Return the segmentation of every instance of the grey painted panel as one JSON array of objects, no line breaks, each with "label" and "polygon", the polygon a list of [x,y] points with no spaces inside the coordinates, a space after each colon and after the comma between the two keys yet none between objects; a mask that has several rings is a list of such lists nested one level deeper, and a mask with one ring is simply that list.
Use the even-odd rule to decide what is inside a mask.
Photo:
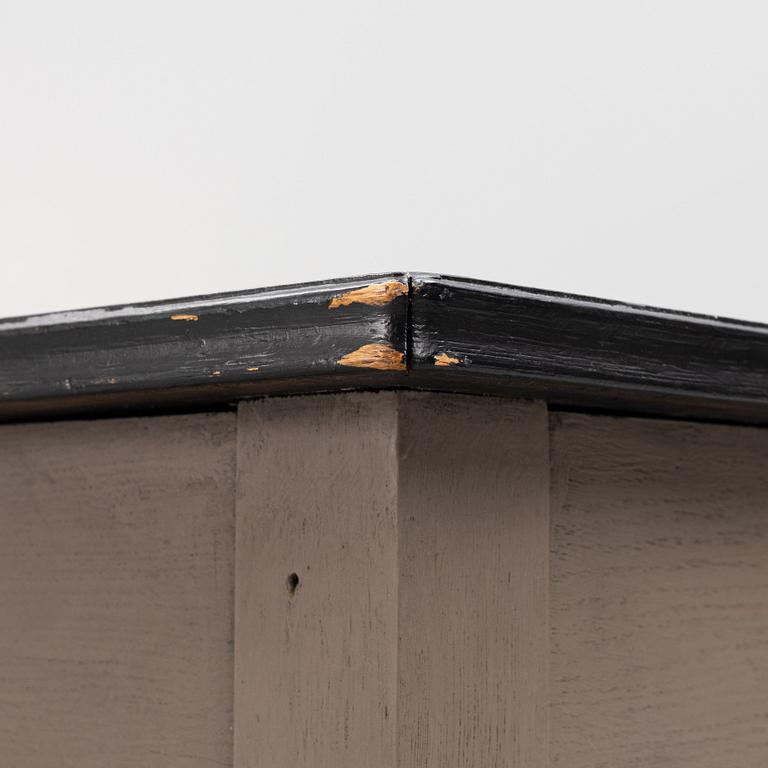
[{"label": "grey painted panel", "polygon": [[723,768],[763,768],[768,762],[768,433],[764,429],[563,414],[553,417],[552,561],[551,612],[552,632],[552,711],[553,765],[571,768],[630,768]]},{"label": "grey painted panel", "polygon": [[237,558],[235,696],[235,765],[239,768],[266,766],[301,768],[383,768],[395,766],[397,643],[396,395],[385,393],[273,399],[241,405],[238,438]]},{"label": "grey painted panel", "polygon": [[9,426],[0,428],[0,764],[17,768],[190,768],[232,765],[232,613],[234,526],[234,415],[220,414],[162,418]]},{"label": "grey painted panel", "polygon": [[242,768],[270,765],[300,768],[383,768],[401,766],[500,768],[504,766],[543,768],[547,765],[548,422],[544,404],[449,395],[382,393],[275,399],[240,405],[239,442],[235,691],[235,766]]},{"label": "grey painted panel", "polygon": [[399,535],[399,765],[435,768],[548,768],[548,516],[549,466],[547,413],[543,403],[485,398],[402,393],[400,400]]}]

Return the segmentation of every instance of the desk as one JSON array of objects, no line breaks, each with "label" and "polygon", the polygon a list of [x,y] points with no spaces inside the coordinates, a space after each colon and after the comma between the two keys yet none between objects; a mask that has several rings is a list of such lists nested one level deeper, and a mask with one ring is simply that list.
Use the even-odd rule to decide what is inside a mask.
[{"label": "desk", "polygon": [[440,768],[765,767],[768,751],[768,327],[435,275],[393,274],[264,290],[0,321],[0,763],[17,768],[99,767]]}]

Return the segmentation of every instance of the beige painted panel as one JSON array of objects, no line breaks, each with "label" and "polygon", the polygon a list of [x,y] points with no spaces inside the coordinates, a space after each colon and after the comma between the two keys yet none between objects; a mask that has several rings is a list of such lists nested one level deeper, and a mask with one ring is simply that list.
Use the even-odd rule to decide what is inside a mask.
[{"label": "beige painted panel", "polygon": [[232,615],[234,520],[234,414],[0,426],[0,764],[12,768],[197,768],[232,765]]},{"label": "beige painted panel", "polygon": [[[287,766],[294,768],[497,767],[546,768],[548,489],[548,422],[544,405],[448,395],[382,393],[275,399],[245,404],[240,407],[236,608],[235,759],[236,767]],[[300,583],[293,594],[288,579],[295,572]]]},{"label": "beige painted panel", "polygon": [[571,768],[750,768],[768,766],[768,430],[598,416],[562,415],[553,417],[552,579],[551,596],[552,651],[551,670],[553,765]]},{"label": "beige painted panel", "polygon": [[405,768],[547,768],[547,727],[549,468],[547,413],[544,404],[490,398],[409,394],[402,395],[400,419],[399,552],[400,556],[399,765]]},{"label": "beige painted panel", "polygon": [[[395,765],[397,607],[396,460],[396,395],[386,393],[273,398],[239,406],[237,536],[235,703],[235,765],[240,768],[384,768]],[[294,572],[300,580],[292,595],[288,578]]]}]

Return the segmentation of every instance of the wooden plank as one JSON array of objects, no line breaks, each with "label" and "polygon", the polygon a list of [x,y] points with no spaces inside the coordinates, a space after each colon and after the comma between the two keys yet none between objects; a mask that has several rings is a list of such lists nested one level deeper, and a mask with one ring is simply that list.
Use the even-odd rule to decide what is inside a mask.
[{"label": "wooden plank", "polygon": [[0,430],[0,763],[15,768],[172,768],[226,766],[232,763],[232,612],[234,525],[234,415],[216,415],[5,426]]},{"label": "wooden plank", "polygon": [[235,688],[235,766],[245,768],[267,765],[297,768],[494,767],[546,768],[548,489],[548,426],[544,404],[416,393],[382,393],[279,399],[241,405],[239,422]]},{"label": "wooden plank", "polygon": [[663,421],[564,414],[553,416],[552,585],[552,765],[570,768],[690,768],[764,768],[768,763],[768,436],[767,430]]},{"label": "wooden plank", "polygon": [[442,390],[535,397],[560,406],[585,406],[607,410],[751,423],[768,423],[768,326],[760,324],[455,277],[416,274],[412,276],[411,343],[408,386]]},{"label": "wooden plank", "polygon": [[101,411],[113,413],[129,410],[206,408],[258,393],[297,392],[391,385],[404,369],[408,286],[405,276],[381,275],[274,288],[52,314],[35,317],[0,319],[0,419],[28,419],[53,414]]},{"label": "wooden plank", "polygon": [[547,416],[544,404],[486,398],[403,393],[400,398],[399,541],[399,766],[433,768],[547,768],[548,558],[548,507],[549,465]]},{"label": "wooden plank", "polygon": [[235,643],[235,767],[240,768],[383,768],[395,766],[397,644],[396,413],[394,393],[271,399],[239,406]]},{"label": "wooden plank", "polygon": [[394,388],[539,398],[555,405],[768,425],[768,326],[759,324],[441,275],[392,273],[273,288],[0,320],[0,420],[30,420],[75,413],[140,413],[211,408],[254,396]]}]

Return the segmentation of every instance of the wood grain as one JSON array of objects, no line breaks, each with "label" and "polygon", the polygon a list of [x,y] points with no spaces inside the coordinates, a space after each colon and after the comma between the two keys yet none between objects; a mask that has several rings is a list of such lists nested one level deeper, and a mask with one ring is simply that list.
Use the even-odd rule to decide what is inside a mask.
[{"label": "wood grain", "polygon": [[[238,452],[235,701],[235,766],[239,768],[384,768],[395,764],[397,645],[397,478],[395,394],[386,393],[271,399],[239,406]],[[292,573],[298,575],[298,587],[288,580]]]},{"label": "wood grain", "polygon": [[7,426],[0,428],[0,764],[13,768],[205,768],[232,765],[232,610],[234,530],[234,415],[218,415]]},{"label": "wood grain", "polygon": [[402,355],[405,351],[408,283],[404,275],[362,277],[223,294],[50,314],[36,317],[0,319],[0,420],[19,420],[64,413],[118,412],[125,409],[180,408],[226,403],[259,393],[308,391],[391,385],[395,374],[375,367],[353,368],[336,363],[364,345],[386,345]]},{"label": "wood grain", "polygon": [[569,768],[719,768],[764,768],[768,761],[768,430],[580,415],[558,415],[553,418],[552,571],[551,612],[552,634],[552,764]]},{"label": "wood grain", "polygon": [[[605,410],[768,424],[768,326],[747,322],[447,276],[413,274],[408,387],[537,398],[559,406],[584,406]],[[446,367],[437,364],[443,354],[459,361]]]},{"label": "wood grain", "polygon": [[154,413],[218,407],[253,396],[395,388],[543,399],[552,405],[768,425],[768,326],[746,322],[441,275],[394,273],[223,294],[0,320],[0,421],[19,421],[82,413]]},{"label": "wood grain", "polygon": [[12,768],[201,768],[205,766],[328,768],[766,768],[768,748],[768,429],[560,413],[548,415],[543,402],[414,392],[378,392],[267,399],[241,404],[237,420],[231,413],[0,427],[0,765]]},{"label": "wood grain", "polygon": [[235,686],[235,767],[288,766],[295,768],[465,768],[545,768],[547,764],[547,684],[548,424],[544,404],[418,393],[384,393],[279,399],[240,405],[239,442]]},{"label": "wood grain", "polygon": [[547,768],[548,640],[548,442],[546,410],[544,404],[484,398],[403,393],[400,397],[399,511],[399,691],[398,710],[399,766],[435,768]]}]

